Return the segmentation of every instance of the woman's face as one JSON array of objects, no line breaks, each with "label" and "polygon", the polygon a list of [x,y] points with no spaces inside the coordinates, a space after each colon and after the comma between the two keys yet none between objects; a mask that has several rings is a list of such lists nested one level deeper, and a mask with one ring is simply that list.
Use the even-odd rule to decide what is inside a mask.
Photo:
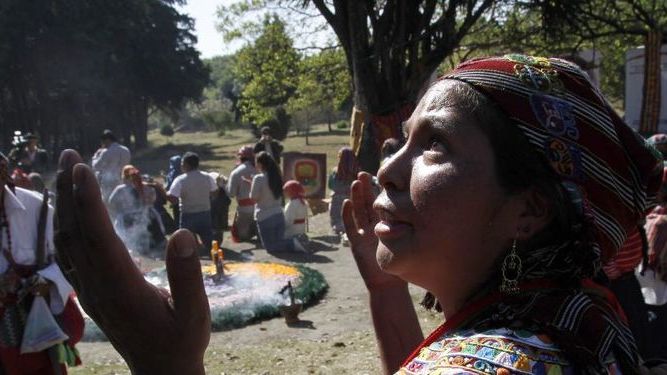
[{"label": "woman's face", "polygon": [[376,255],[380,267],[387,272],[428,289],[441,299],[437,289],[457,289],[457,293],[470,292],[488,277],[500,253],[510,245],[512,232],[510,216],[513,212],[508,208],[510,199],[499,185],[494,164],[494,158],[489,140],[470,115],[458,109],[444,106],[439,100],[452,83],[443,80],[428,91],[407,123],[407,143],[382,166],[378,174],[379,180],[384,189],[373,205],[381,219],[374,231],[380,240]]}]

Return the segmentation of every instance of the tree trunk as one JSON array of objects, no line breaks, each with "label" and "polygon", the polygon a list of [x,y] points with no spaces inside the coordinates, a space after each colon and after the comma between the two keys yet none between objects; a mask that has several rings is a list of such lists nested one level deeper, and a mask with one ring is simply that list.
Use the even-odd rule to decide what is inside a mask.
[{"label": "tree trunk", "polygon": [[332,115],[331,110],[327,110],[327,122],[328,132],[332,132],[331,124],[332,122]]},{"label": "tree trunk", "polygon": [[644,79],[640,128],[640,133],[647,135],[656,133],[659,131],[658,127],[660,115],[661,97],[661,58],[660,53],[662,38],[662,33],[657,30],[652,30],[647,33],[644,54]]},{"label": "tree trunk", "polygon": [[147,134],[148,128],[148,109],[144,99],[138,101],[135,105],[135,109],[136,127],[134,128],[135,134],[134,133],[135,144],[136,149],[142,149],[148,146]]},{"label": "tree trunk", "polygon": [[305,144],[308,145],[309,145],[309,139],[310,121],[310,116],[308,115],[306,115],[305,122]]}]

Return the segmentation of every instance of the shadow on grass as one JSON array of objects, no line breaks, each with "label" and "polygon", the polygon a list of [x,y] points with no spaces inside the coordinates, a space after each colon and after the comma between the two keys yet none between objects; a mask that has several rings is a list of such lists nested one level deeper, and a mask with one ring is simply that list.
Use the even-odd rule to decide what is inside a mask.
[{"label": "shadow on grass", "polygon": [[291,328],[301,328],[312,329],[316,329],[313,322],[309,320],[299,320],[299,321],[292,323],[285,323]]},{"label": "shadow on grass", "polygon": [[[310,138],[314,138],[324,136],[338,136],[349,135],[350,133],[349,129],[342,129],[344,130],[337,129],[333,129],[331,132],[327,131],[322,131],[312,132],[308,134],[309,139]],[[289,135],[290,137],[299,138],[304,138],[306,137],[305,133],[301,133],[297,135],[298,134],[294,133]]]},{"label": "shadow on grass", "polygon": [[169,162],[169,158],[175,155],[182,155],[186,152],[190,151],[199,154],[201,164],[206,164],[212,161],[229,160],[235,158],[235,153],[224,154],[213,150],[218,147],[210,143],[194,144],[196,143],[174,144],[170,143],[161,146],[144,150],[137,155],[133,160],[133,164],[139,168],[143,173],[147,173],[153,175],[157,175],[168,169]]}]

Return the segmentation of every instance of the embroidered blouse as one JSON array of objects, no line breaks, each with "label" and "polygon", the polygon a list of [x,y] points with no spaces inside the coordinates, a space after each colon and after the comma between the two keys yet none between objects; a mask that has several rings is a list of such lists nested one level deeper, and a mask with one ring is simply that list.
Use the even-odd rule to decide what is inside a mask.
[{"label": "embroidered blouse", "polygon": [[[527,331],[502,328],[476,332],[472,330],[464,330],[447,333],[438,337],[432,342],[424,341],[418,354],[398,371],[395,375],[415,375],[436,374],[440,375],[461,374],[495,374],[499,375],[522,374],[564,375],[577,373],[576,369],[565,359],[561,350],[544,335],[537,335]],[[621,374],[612,356],[605,361],[609,374]]]}]

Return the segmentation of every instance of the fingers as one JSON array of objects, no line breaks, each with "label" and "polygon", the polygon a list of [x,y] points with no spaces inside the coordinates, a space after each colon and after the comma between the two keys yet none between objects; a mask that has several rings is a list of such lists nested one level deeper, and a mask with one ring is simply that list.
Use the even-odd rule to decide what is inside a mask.
[{"label": "fingers", "polygon": [[176,315],[179,320],[196,324],[202,324],[202,319],[208,327],[210,320],[210,312],[207,297],[204,288],[200,262],[197,250],[197,243],[193,235],[188,230],[179,230],[172,235],[167,246],[167,270],[173,303]]},{"label": "fingers", "polygon": [[370,224],[370,213],[368,210],[368,206],[365,201],[366,197],[364,193],[363,183],[361,180],[357,180],[352,183],[350,196],[352,204],[352,212],[356,225],[358,233],[363,234]]},{"label": "fingers", "polygon": [[78,164],[74,166],[72,173],[72,180],[74,188],[74,202],[76,215],[80,222],[82,233],[86,238],[93,242],[106,243],[110,242],[114,244],[122,243],[116,235],[105,205],[102,200],[101,193],[97,180],[92,171],[86,164]]},{"label": "fingers", "polygon": [[64,274],[75,289],[80,293],[80,283],[74,271],[74,266],[71,261],[69,254],[80,250],[74,248],[83,246],[79,229],[72,211],[73,206],[72,177],[71,171],[74,164],[80,161],[80,156],[73,150],[64,150],[60,157],[58,168],[59,170],[56,181],[56,207],[54,225],[55,233],[54,240],[58,256],[59,264]]},{"label": "fingers", "polygon": [[372,175],[366,172],[361,172],[358,174],[358,178],[362,183],[362,195],[364,198],[364,202],[367,214],[371,223],[376,223],[379,219],[376,212],[373,208],[373,204],[376,198],[375,183]]},{"label": "fingers", "polygon": [[356,244],[360,236],[357,226],[356,227],[353,211],[353,202],[346,198],[343,203],[342,210],[342,214],[345,231],[349,239],[351,244]]},{"label": "fingers", "polygon": [[57,178],[56,223],[57,230],[56,245],[66,274],[83,300],[89,295],[97,298],[103,293],[107,295],[121,293],[134,294],[143,291],[138,286],[145,283],[141,274],[132,261],[124,245],[116,236],[101,198],[98,184],[90,169],[82,164],[71,165],[81,160],[76,151],[68,150],[62,153],[59,164],[60,171]]}]

